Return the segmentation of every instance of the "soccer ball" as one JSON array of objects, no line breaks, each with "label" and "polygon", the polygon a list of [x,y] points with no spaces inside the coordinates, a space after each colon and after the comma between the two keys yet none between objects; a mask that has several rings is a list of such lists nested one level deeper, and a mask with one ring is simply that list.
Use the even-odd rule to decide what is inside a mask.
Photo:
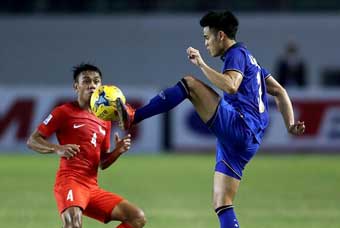
[{"label": "soccer ball", "polygon": [[116,98],[120,98],[123,103],[125,104],[126,100],[125,96],[119,88],[113,85],[102,85],[95,90],[91,96],[90,103],[90,108],[94,115],[101,119],[109,121],[117,121],[118,119],[118,115],[116,105]]}]

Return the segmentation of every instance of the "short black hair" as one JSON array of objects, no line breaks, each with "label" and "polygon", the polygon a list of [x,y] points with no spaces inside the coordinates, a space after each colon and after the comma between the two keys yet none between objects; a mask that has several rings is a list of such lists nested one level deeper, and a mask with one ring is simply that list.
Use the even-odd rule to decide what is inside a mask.
[{"label": "short black hair", "polygon": [[100,76],[102,79],[102,74],[100,70],[97,66],[87,63],[82,63],[73,67],[73,78],[75,83],[77,81],[78,77],[82,72],[87,71],[92,71],[97,72]]},{"label": "short black hair", "polygon": [[221,30],[231,39],[235,39],[238,28],[239,23],[237,19],[230,11],[226,10],[227,11],[219,12],[211,11],[206,14],[201,18],[200,23],[201,26],[204,27],[208,26],[209,27],[217,30],[217,31]]}]

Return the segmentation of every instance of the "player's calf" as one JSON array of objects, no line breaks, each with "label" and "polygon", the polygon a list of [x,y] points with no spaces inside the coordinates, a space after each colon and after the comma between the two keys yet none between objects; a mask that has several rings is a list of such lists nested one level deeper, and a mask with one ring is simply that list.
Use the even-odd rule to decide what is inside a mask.
[{"label": "player's calf", "polygon": [[143,120],[159,114],[167,112],[178,105],[182,102],[189,97],[191,91],[187,81],[191,80],[194,77],[188,76],[181,80],[173,86],[166,89],[162,91],[152,98],[147,105],[144,106],[135,110],[128,105],[122,103],[120,99],[116,99],[116,106],[118,114],[119,120],[119,125],[124,131],[130,128],[132,124],[137,124]]},{"label": "player's calf", "polygon": [[186,76],[182,78],[179,82],[181,84],[185,91],[187,95],[187,97],[190,97],[190,93],[191,89],[189,83],[194,80],[196,79],[192,76]]},{"label": "player's calf", "polygon": [[219,219],[221,228],[231,227],[235,227],[239,228],[240,227],[234,211],[234,206],[232,205],[225,205],[215,209],[215,211]]}]

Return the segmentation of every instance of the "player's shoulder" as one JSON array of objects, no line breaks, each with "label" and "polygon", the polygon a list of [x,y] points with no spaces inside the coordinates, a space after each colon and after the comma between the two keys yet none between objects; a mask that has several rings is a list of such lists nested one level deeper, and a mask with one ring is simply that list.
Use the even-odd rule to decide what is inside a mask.
[{"label": "player's shoulder", "polygon": [[80,108],[77,102],[75,101],[71,102],[65,103],[57,107],[57,108],[60,111],[73,118],[80,118],[87,122],[95,122],[103,127],[109,128],[107,127],[110,126],[111,126],[111,121],[106,121],[101,119],[97,117],[93,114]]},{"label": "player's shoulder", "polygon": [[248,50],[247,46],[243,43],[242,42],[238,42],[234,44],[230,49],[230,51],[240,52],[241,51],[248,51]]},{"label": "player's shoulder", "polygon": [[68,112],[72,110],[75,110],[76,108],[75,104],[73,103],[75,102],[69,102],[62,104],[58,105],[53,109],[54,111],[63,112]]},{"label": "player's shoulder", "polygon": [[77,106],[77,102],[66,102],[68,103],[61,104],[55,107],[52,111],[53,114],[57,115],[68,116],[73,116],[78,115],[82,112],[81,111],[78,105]]},{"label": "player's shoulder", "polygon": [[249,52],[246,46],[242,43],[236,43],[228,49],[226,54],[231,57],[237,56],[241,56],[242,57],[246,56]]}]

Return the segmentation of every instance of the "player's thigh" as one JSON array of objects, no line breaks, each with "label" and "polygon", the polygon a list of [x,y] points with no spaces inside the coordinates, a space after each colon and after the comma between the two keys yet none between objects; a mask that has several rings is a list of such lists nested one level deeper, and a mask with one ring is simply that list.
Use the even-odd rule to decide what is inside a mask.
[{"label": "player's thigh", "polygon": [[63,227],[81,227],[82,225],[82,212],[81,208],[76,206],[72,206],[64,210],[61,214],[61,218],[63,223]]},{"label": "player's thigh", "polygon": [[67,208],[74,207],[78,207],[84,209],[85,209],[89,201],[90,197],[90,189],[87,187],[74,181],[69,179],[69,180],[65,181],[57,182],[54,188],[54,193],[59,213],[62,214]]},{"label": "player's thigh", "polygon": [[220,97],[213,89],[201,81],[191,76],[185,76],[184,78],[190,91],[190,96],[189,98],[203,122],[208,122],[213,116],[216,110],[219,103]]},{"label": "player's thigh", "polygon": [[252,135],[251,131],[247,125],[246,125],[245,121],[238,111],[237,112],[233,106],[223,99],[219,101],[219,105],[214,116],[213,121],[209,122],[209,128],[216,136],[221,142],[227,145],[237,145],[239,144],[245,146],[247,140]]},{"label": "player's thigh", "polygon": [[216,208],[227,205],[232,205],[237,192],[239,187],[240,180],[237,179],[224,174],[219,172],[215,172],[214,174],[213,193],[213,203],[214,208]]}]

